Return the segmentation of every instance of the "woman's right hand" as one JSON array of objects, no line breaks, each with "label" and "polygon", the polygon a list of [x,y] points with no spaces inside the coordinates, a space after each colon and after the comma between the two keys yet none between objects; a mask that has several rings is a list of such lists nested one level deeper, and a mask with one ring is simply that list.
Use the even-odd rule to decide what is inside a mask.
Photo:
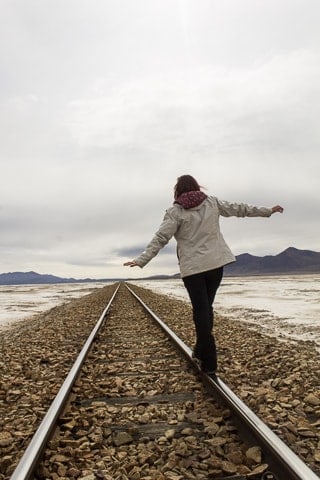
[{"label": "woman's right hand", "polygon": [[133,260],[131,261],[126,262],[122,265],[127,266],[133,267],[138,266],[140,266]]}]

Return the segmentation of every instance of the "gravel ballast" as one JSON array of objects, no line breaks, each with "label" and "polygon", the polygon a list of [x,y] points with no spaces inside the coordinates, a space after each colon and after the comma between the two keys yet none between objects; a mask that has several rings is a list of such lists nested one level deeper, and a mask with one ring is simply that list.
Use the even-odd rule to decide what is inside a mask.
[{"label": "gravel ballast", "polygon": [[[89,334],[110,299],[115,287],[111,284],[90,294],[18,324],[0,334],[0,480],[7,479],[54,398]],[[215,333],[218,347],[219,365],[218,374],[248,405],[258,415],[315,471],[319,472],[320,462],[320,398],[318,353],[313,343],[281,341],[254,330],[241,322],[217,315],[215,321]],[[190,304],[135,286],[131,286],[147,304],[191,347],[194,343],[194,331]]]}]

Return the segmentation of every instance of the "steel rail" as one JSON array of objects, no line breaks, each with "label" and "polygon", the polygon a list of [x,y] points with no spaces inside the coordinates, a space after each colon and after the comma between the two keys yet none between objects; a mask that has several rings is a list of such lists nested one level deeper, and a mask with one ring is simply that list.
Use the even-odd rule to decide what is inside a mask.
[{"label": "steel rail", "polygon": [[[279,480],[319,480],[319,478],[288,446],[253,412],[252,412],[242,400],[236,396],[232,390],[217,376],[212,377],[200,372],[206,381],[231,409],[234,413],[236,417],[240,418],[245,425],[261,444],[270,451],[274,460],[272,467],[279,466],[278,471],[274,473],[278,476],[267,477],[268,471],[263,478],[279,478]],[[192,350],[162,321],[143,301],[126,283],[127,288],[153,318],[172,339],[187,359],[193,366],[199,370],[199,368],[192,356]]]},{"label": "steel rail", "polygon": [[84,361],[89,351],[96,336],[102,325],[115,296],[120,288],[120,283],[116,289],[107,305],[85,343],[80,353],[46,414],[34,435],[13,473],[9,480],[29,480],[33,474],[39,460],[56,424],[56,422],[66,403],[72,388],[81,370]]}]

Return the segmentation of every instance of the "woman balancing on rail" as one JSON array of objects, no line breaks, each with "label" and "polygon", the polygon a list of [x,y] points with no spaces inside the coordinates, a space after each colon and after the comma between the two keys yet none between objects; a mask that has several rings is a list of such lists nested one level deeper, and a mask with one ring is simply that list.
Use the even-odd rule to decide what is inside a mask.
[{"label": "woman balancing on rail", "polygon": [[177,242],[177,251],[182,279],[187,290],[193,307],[193,316],[196,332],[196,344],[194,348],[193,356],[199,360],[202,370],[209,374],[214,374],[217,368],[217,359],[215,341],[212,333],[213,323],[213,303],[216,292],[221,282],[223,274],[223,266],[235,261],[235,257],[227,245],[220,231],[219,224],[219,216],[254,217],[269,217],[276,212],[283,212],[283,208],[278,205],[271,208],[251,206],[247,204],[230,203],[205,194],[201,190],[196,180],[191,175],[183,175],[178,178],[174,190],[174,205],[166,211],[164,218],[157,232],[142,254],[135,259],[123,264],[132,267],[137,266],[144,267],[167,243],[174,236]]}]

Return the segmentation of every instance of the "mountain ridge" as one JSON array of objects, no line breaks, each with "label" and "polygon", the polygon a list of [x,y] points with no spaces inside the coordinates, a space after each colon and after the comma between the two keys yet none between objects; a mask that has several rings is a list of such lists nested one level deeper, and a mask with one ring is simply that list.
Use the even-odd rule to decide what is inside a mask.
[{"label": "mountain ridge", "polygon": [[233,276],[252,275],[268,275],[295,274],[320,273],[320,253],[310,250],[300,250],[293,247],[289,247],[275,256],[269,255],[262,257],[255,256],[247,253],[242,254],[236,257],[237,261],[225,267],[225,275]]},{"label": "mountain ridge", "polygon": [[[300,250],[294,247],[289,247],[282,252],[274,256],[268,255],[261,257],[246,253],[236,256],[236,262],[225,266],[224,271],[225,276],[245,276],[274,275],[320,273],[320,252],[316,252],[311,250]],[[135,280],[131,277],[94,279],[88,278],[83,279],[65,278],[49,274],[40,274],[34,271],[27,272],[10,272],[0,274],[0,285],[46,284],[80,283],[99,282],[126,280]],[[170,279],[179,278],[181,274],[177,274],[171,275],[157,275],[144,277],[143,279]]]}]

